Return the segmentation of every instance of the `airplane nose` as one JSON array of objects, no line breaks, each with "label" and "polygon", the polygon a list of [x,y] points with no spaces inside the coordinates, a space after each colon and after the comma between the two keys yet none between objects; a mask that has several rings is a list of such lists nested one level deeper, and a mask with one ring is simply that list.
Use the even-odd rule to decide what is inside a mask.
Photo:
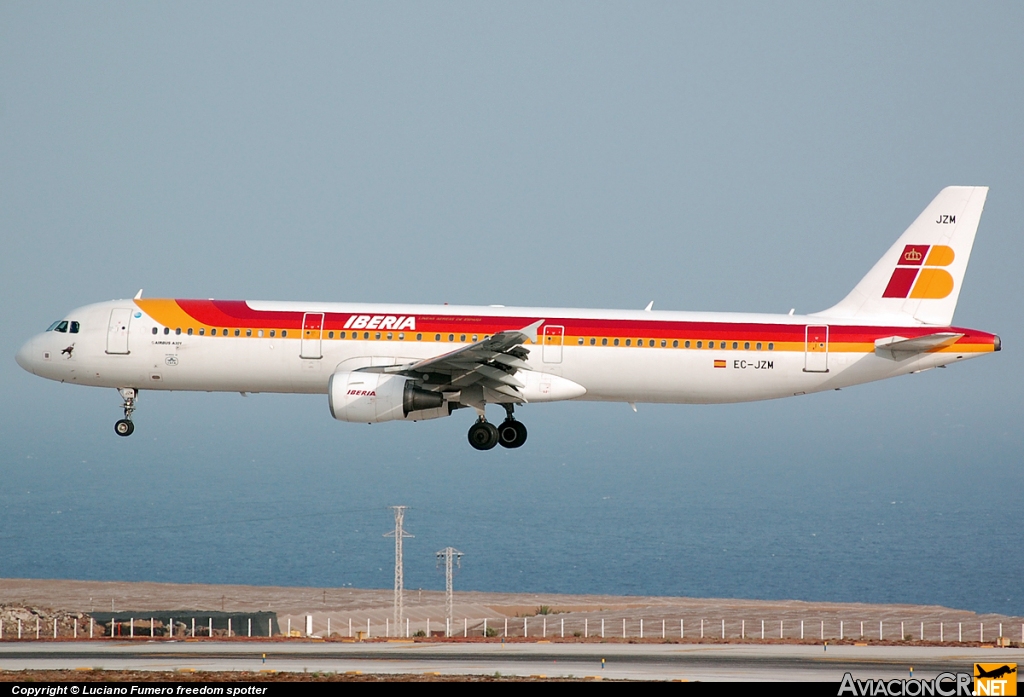
[{"label": "airplane nose", "polygon": [[20,348],[15,357],[18,364],[25,370],[34,374],[32,366],[31,351],[31,346],[33,343],[33,339],[27,342]]}]

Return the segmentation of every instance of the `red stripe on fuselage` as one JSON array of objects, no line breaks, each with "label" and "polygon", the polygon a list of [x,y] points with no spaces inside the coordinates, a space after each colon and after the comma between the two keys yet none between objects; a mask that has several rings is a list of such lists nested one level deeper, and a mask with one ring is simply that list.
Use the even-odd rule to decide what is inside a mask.
[{"label": "red stripe on fuselage", "polygon": [[[566,336],[629,337],[653,339],[692,339],[750,341],[804,342],[806,324],[790,324],[668,321],[664,320],[623,320],[592,318],[558,318],[424,314],[399,315],[393,312],[380,312],[380,316],[411,316],[416,318],[416,332],[490,335],[505,330],[517,330],[544,318],[545,324],[564,326]],[[272,328],[301,330],[304,313],[300,311],[261,311],[253,309],[244,301],[200,300],[176,300],[179,307],[198,322],[212,327],[267,329]],[[959,341],[969,343],[992,343],[994,336],[986,332],[954,327],[899,327],[829,325],[829,342],[870,343],[881,337],[898,336],[912,338],[943,332],[955,332],[966,335]],[[325,312],[323,330],[342,330],[349,317],[361,315],[378,316],[371,313],[339,313]],[[382,331],[377,329],[353,331]]]}]

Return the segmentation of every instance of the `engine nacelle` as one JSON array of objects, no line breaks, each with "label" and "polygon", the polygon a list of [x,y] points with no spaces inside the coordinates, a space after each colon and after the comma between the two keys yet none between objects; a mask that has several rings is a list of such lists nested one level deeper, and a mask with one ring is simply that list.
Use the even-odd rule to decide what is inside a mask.
[{"label": "engine nacelle", "polygon": [[342,421],[362,423],[376,423],[395,420],[423,420],[448,416],[450,412],[442,394],[418,388],[416,381],[403,376],[369,372],[338,372],[331,376],[328,388],[330,410],[334,418]]}]

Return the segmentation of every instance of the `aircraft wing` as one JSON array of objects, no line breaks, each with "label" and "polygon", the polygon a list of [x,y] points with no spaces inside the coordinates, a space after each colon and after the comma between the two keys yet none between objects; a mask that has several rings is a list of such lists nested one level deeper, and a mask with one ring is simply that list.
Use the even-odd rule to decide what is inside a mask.
[{"label": "aircraft wing", "polygon": [[524,399],[518,388],[522,388],[525,384],[514,377],[519,370],[531,370],[525,360],[530,352],[523,345],[528,339],[537,343],[537,333],[544,320],[540,320],[519,330],[502,331],[482,340],[447,353],[409,364],[383,367],[375,370],[387,373],[397,373],[423,379],[421,388],[438,392],[477,391],[482,390],[481,398],[486,402],[506,402],[522,403]]},{"label": "aircraft wing", "polygon": [[898,361],[913,357],[918,354],[925,353],[953,344],[965,334],[952,332],[941,332],[910,339],[898,336],[886,337],[875,341],[875,354],[880,357]]}]

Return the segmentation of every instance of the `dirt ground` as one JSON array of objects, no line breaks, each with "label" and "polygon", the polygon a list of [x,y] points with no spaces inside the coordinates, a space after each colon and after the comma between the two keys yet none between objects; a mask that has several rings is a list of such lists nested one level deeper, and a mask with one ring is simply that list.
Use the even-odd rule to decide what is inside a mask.
[{"label": "dirt ground", "polygon": [[[782,633],[787,642],[799,641],[802,627],[809,642],[825,631],[825,638],[837,638],[840,630],[846,638],[922,641],[921,627],[925,629],[923,641],[938,642],[941,628],[943,641],[979,642],[983,623],[985,643],[995,641],[1000,628],[1012,642],[1024,641],[1024,618],[974,612],[938,606],[639,596],[575,595],[460,592],[456,588],[452,634],[482,635],[485,630],[510,637],[551,638],[596,637],[604,626],[608,640],[621,637],[624,621],[629,638],[637,637],[642,623],[645,639],[679,639],[682,620],[687,640],[699,638],[702,626],[706,640],[720,639],[723,620],[728,640],[761,639],[764,622],[764,640],[779,639]],[[312,617],[313,635],[340,639],[370,628],[369,637],[400,636],[408,626],[410,635],[420,631],[434,636],[445,627],[444,591],[406,589],[403,613],[409,624],[396,630],[393,621],[393,589],[324,588],[21,579],[0,579],[0,612],[4,639],[12,639],[21,615],[25,638],[34,638],[38,619],[40,638],[52,637],[54,618],[62,638],[78,619],[78,638],[83,638],[83,613],[94,611],[140,611],[139,620],[146,619],[145,611],[186,609],[233,612],[276,611],[281,632],[304,635],[306,616]],[[879,637],[879,623],[884,621],[885,637]]]},{"label": "dirt ground", "polygon": [[280,672],[177,672],[92,670],[88,671],[66,670],[36,671],[0,671],[0,682],[24,683],[31,682],[195,682],[205,683],[226,682],[244,683],[263,682],[475,682],[585,682],[587,678],[549,678],[538,676],[471,675],[411,674],[312,673]]}]

